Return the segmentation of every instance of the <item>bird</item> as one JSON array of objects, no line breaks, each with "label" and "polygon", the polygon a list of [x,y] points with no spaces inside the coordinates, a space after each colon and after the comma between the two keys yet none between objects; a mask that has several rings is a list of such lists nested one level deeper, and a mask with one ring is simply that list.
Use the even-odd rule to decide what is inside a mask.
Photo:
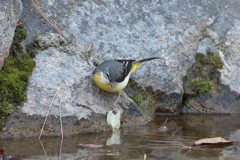
[{"label": "bird", "polygon": [[129,81],[130,76],[138,67],[139,66],[148,61],[150,61],[156,59],[160,59],[160,57],[150,57],[152,58],[148,58],[140,60],[136,60],[128,59],[130,60],[124,59],[120,60],[107,60],[103,62],[94,69],[93,74],[93,79],[96,84],[99,88],[108,92],[115,92],[120,93],[115,103],[113,104],[115,105],[117,101],[120,96],[122,91],[127,85]]}]

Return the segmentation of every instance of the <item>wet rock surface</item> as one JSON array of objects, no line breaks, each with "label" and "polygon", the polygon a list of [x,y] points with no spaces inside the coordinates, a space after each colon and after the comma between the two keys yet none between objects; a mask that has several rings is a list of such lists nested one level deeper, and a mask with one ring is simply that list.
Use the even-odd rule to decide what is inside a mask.
[{"label": "wet rock surface", "polygon": [[[10,138],[33,137],[38,137],[42,128],[45,117],[38,115],[32,115],[30,116],[23,113],[20,108],[16,108],[9,118],[3,131],[0,135],[1,138]],[[88,120],[86,119],[82,119],[80,120],[73,116],[63,117],[62,118],[62,123],[64,130],[64,135],[67,136],[87,132],[96,132],[105,130],[109,130],[108,126],[106,122],[106,116],[102,114],[95,114],[93,113],[91,117],[90,116]],[[60,122],[59,117],[54,116],[50,115],[47,120],[43,131],[42,136],[60,136],[61,134]]]},{"label": "wet rock surface", "polygon": [[[34,137],[39,137],[45,118],[44,116],[33,114],[35,115],[28,115],[22,112],[21,107],[16,107],[14,111],[9,117],[6,123],[6,126],[1,130],[0,138],[13,138]],[[61,117],[62,124],[63,128],[63,133],[66,137],[83,133],[97,132],[106,131],[112,131],[107,123],[107,114],[101,114],[93,112],[87,119],[83,118],[78,120],[77,116],[65,116]],[[134,126],[146,123],[147,119],[146,118],[147,116],[143,117],[142,113],[137,109],[133,107],[128,108],[123,110],[124,114],[122,116],[121,126],[124,127]],[[61,136],[61,129],[60,120],[59,116],[49,115],[45,125],[42,133],[42,137],[49,136]]]}]

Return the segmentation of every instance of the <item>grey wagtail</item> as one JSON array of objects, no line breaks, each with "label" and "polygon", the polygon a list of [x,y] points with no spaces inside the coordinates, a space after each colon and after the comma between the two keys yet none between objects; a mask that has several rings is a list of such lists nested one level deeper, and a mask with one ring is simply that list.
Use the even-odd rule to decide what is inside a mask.
[{"label": "grey wagtail", "polygon": [[[97,86],[103,90],[110,92],[117,92],[121,93],[121,92],[126,86],[128,84],[129,78],[132,72],[134,72],[137,68],[137,67],[146,62],[152,60],[161,58],[159,57],[153,57],[151,58],[143,59],[138,61],[134,60],[107,60],[102,63],[98,66],[97,66],[93,72],[93,78]],[[113,104],[115,105],[117,101],[121,94],[120,94],[115,103]]]}]

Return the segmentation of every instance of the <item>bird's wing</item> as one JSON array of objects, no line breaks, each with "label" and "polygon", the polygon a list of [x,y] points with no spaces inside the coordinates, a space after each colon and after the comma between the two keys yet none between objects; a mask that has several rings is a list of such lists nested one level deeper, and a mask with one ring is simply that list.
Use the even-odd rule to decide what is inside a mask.
[{"label": "bird's wing", "polygon": [[120,82],[124,81],[125,77],[127,77],[131,70],[132,66],[132,63],[136,60],[115,60],[118,62],[122,63],[123,66],[122,67],[123,69],[121,75],[117,80],[116,78],[116,82]]}]

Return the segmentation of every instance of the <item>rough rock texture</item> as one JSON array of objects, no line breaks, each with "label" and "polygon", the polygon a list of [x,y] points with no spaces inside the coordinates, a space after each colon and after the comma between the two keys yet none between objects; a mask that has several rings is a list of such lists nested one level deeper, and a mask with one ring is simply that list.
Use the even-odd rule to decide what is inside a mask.
[{"label": "rough rock texture", "polygon": [[9,50],[11,46],[14,34],[14,31],[21,15],[22,11],[22,4],[21,0],[1,0],[0,3],[0,38],[1,36],[0,45],[0,69],[1,69],[4,63],[4,59],[9,56]]},{"label": "rough rock texture", "polygon": [[[101,94],[99,88],[92,82],[92,73],[93,67],[88,64],[86,59],[87,53],[90,53],[89,48],[86,48],[74,42],[66,42],[59,34],[47,33],[46,34],[42,34],[37,37],[35,46],[38,46],[38,49],[44,49],[35,56],[36,66],[30,79],[26,93],[28,97],[26,102],[21,105],[20,109],[16,108],[14,112],[10,117],[3,132],[0,137],[20,137],[25,136],[27,137],[38,136],[42,126],[44,117],[46,116],[50,107],[49,118],[43,135],[60,135],[59,115],[61,114],[64,130],[64,135],[70,135],[77,134],[81,132],[86,132],[104,130],[110,129],[107,124],[106,117],[108,112],[113,106],[118,94],[108,93],[104,92]],[[122,126],[142,124],[146,123],[150,118],[136,104],[132,99],[121,97],[115,106],[115,110],[121,107],[124,113],[122,116]]]},{"label": "rough rock texture", "polygon": [[229,86],[231,91],[236,91],[234,92],[240,93],[240,74],[239,70],[240,64],[240,54],[239,56],[240,48],[240,43],[239,45],[240,39],[240,23],[239,21],[235,21],[233,24],[232,28],[228,31],[225,38],[226,38],[226,41],[224,43],[226,47],[226,51],[224,56],[223,58],[225,62],[225,66],[224,70],[221,71],[221,82],[224,84]]},{"label": "rough rock texture", "polygon": [[[93,50],[100,54],[103,60],[118,58],[122,59],[125,58],[138,59],[155,56],[161,57],[161,59],[149,62],[143,65],[133,74],[132,78],[136,83],[138,88],[146,90],[142,97],[142,107],[149,106],[153,111],[159,109],[160,111],[173,113],[181,103],[182,81],[187,69],[194,63],[194,55],[197,48],[198,41],[203,35],[201,31],[213,24],[215,19],[214,15],[219,12],[213,12],[214,5],[208,4],[204,2],[197,4],[195,2],[181,2],[171,1],[167,2],[155,1],[148,2],[144,1],[80,1],[76,2],[56,1],[45,1],[39,5],[49,17],[59,25],[68,39],[72,39],[78,43],[87,46],[93,42]],[[23,19],[26,23],[26,27],[29,35],[24,43],[31,43],[34,39],[36,34],[48,31],[51,26],[41,18],[35,10],[31,9],[24,10]],[[32,7],[27,0],[23,7]],[[198,12],[195,11],[199,6]],[[142,91],[133,91],[137,93]],[[46,24],[40,23],[45,22]],[[189,3],[189,5],[184,4]]]},{"label": "rough rock texture", "polygon": [[[199,41],[198,48],[197,52],[205,54],[205,59],[207,56],[207,51],[209,50],[215,54],[220,56],[223,62],[223,68],[214,71],[215,76],[213,77],[211,71],[206,66],[202,68],[201,74],[210,80],[214,81],[214,88],[207,93],[203,95],[199,95],[187,97],[190,94],[186,93],[184,105],[183,111],[188,112],[197,112],[220,113],[240,113],[240,109],[239,107],[240,103],[239,94],[240,93],[239,86],[239,80],[240,76],[239,69],[240,62],[239,49],[239,31],[240,31],[238,19],[240,18],[240,14],[235,12],[236,7],[240,5],[239,1],[232,1],[228,4],[222,1],[219,1],[223,4],[225,11],[219,13],[217,17],[215,22],[205,30],[203,32],[204,37]],[[189,79],[195,75],[192,74],[191,76],[184,77]],[[184,87],[185,91],[189,87]],[[209,74],[206,77],[206,73],[211,73]],[[191,68],[188,72],[191,72]]]},{"label": "rough rock texture", "polygon": [[[52,109],[50,115],[59,116],[58,109],[62,101],[62,117],[74,116],[79,120],[84,119],[95,125],[95,121],[90,118],[93,114],[105,115],[109,105],[113,104],[117,94],[103,92],[98,89],[93,82],[91,76],[93,69],[89,64],[93,64],[91,57],[100,55],[103,60],[112,59],[139,59],[148,57],[157,56],[162,58],[143,64],[132,76],[131,81],[125,92],[140,104],[139,108],[125,96],[121,97],[116,107],[124,109],[123,118],[126,125],[131,123],[127,119],[133,115],[131,121],[138,120],[142,123],[148,115],[152,116],[155,111],[174,113],[182,110],[182,104],[191,104],[183,108],[183,111],[206,112],[239,112],[239,85],[238,81],[239,51],[239,21],[240,15],[239,10],[240,4],[238,0],[195,1],[179,0],[162,1],[126,0],[106,0],[72,1],[61,0],[57,1],[47,0],[37,4],[61,29],[67,38],[68,44],[55,35],[51,40],[48,33],[42,35],[36,39],[40,50],[35,60],[37,65],[30,80],[27,92],[28,99],[22,107],[22,111],[28,115],[44,116],[47,111],[56,92],[61,88],[65,91],[60,90]],[[221,78],[215,81],[221,89],[213,90],[206,94],[182,99],[182,95],[186,89],[183,84],[183,78],[194,63],[196,53],[200,52],[207,56],[208,49],[215,54],[221,56],[224,65],[222,69],[215,70]],[[28,0],[23,0],[23,13],[22,18],[27,30],[28,34],[24,44],[33,43],[39,33],[56,32],[53,28],[36,10]],[[93,42],[92,50],[86,49]],[[232,106],[225,109],[217,109]]]},{"label": "rough rock texture", "polygon": [[[223,61],[222,61],[220,56],[216,54],[215,56],[213,52],[208,51],[206,56],[199,52],[196,56],[196,61],[194,65],[189,69],[187,74],[184,78],[184,103],[185,103],[183,111],[188,112],[200,112],[223,113],[240,113],[239,106],[239,102],[237,99],[237,94],[230,91],[228,87],[220,83],[220,75],[219,69],[222,69],[223,65]],[[212,89],[209,88],[210,84],[208,83],[212,83]],[[191,83],[194,79],[196,83]]]},{"label": "rough rock texture", "polygon": [[[37,54],[35,59],[37,63],[29,82],[27,93],[28,99],[23,106],[23,111],[31,115],[36,114],[43,116],[45,116],[52,101],[53,101],[51,110],[51,114],[58,116],[59,108],[62,102],[62,117],[71,116],[75,116],[79,119],[87,119],[89,115],[93,112],[101,114],[106,114],[114,103],[118,94],[105,93],[106,96],[100,94],[96,94],[100,89],[92,82],[92,71],[94,68],[87,63],[84,56],[91,51],[76,43],[72,42],[68,43],[61,37],[57,34],[49,33],[39,35],[36,39],[38,46],[45,49]],[[123,106],[129,107],[131,101],[123,102],[119,99]],[[133,102],[132,106],[134,106]]]}]

